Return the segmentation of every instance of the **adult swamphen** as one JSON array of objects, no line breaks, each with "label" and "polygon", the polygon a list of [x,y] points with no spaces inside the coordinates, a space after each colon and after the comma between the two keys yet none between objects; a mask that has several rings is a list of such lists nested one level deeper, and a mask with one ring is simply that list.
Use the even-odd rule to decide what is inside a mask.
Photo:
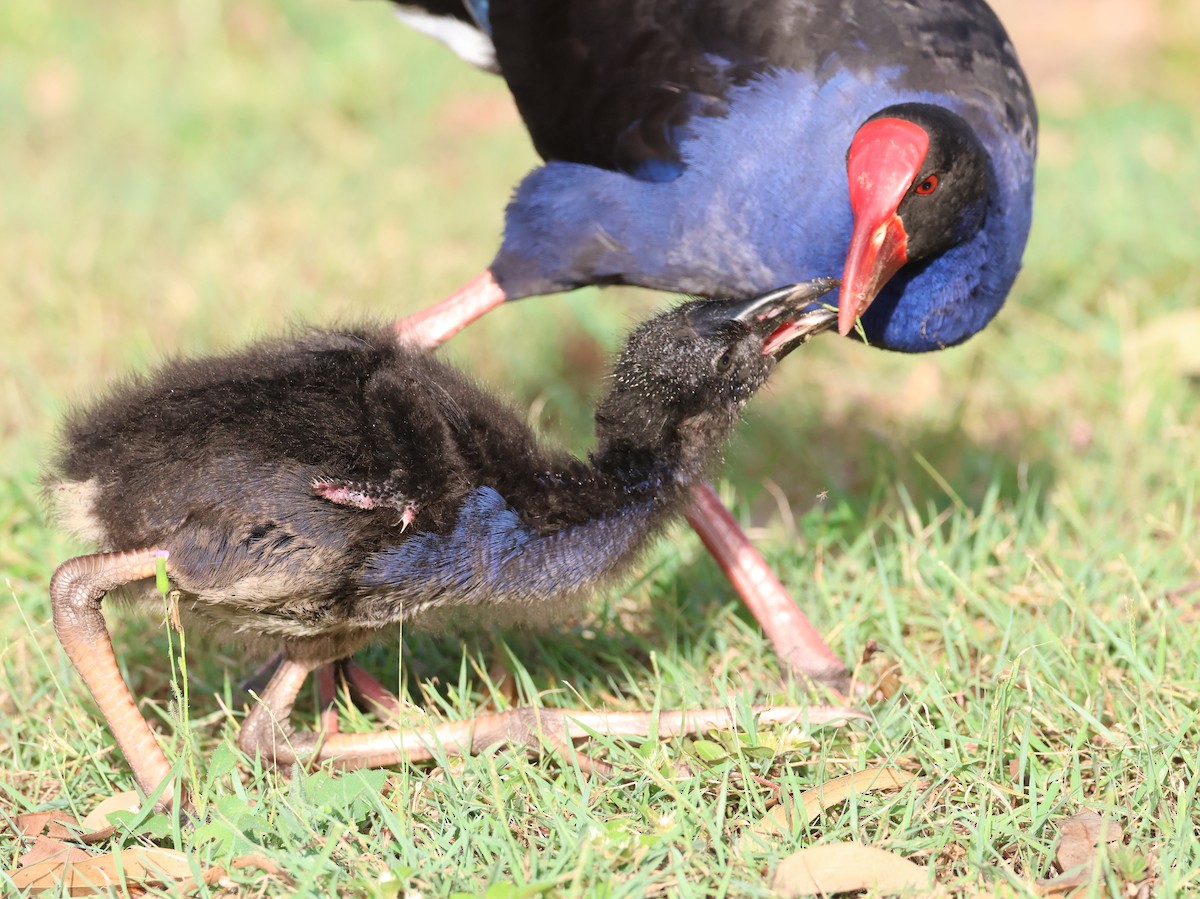
[{"label": "adult swamphen", "polygon": [[[839,330],[847,335],[858,315],[870,344],[911,353],[959,344],[986,325],[1002,305],[1018,270],[1030,224],[1037,117],[1030,89],[1002,25],[982,0],[399,0],[399,16],[506,79],[538,152],[547,160],[521,182],[506,212],[503,245],[484,273],[447,300],[400,323],[421,344],[436,344],[502,301],[594,284],[629,284],[699,295],[744,297],[774,286],[842,272]],[[711,492],[701,485],[689,519],[721,562],[790,669],[843,686],[846,670],[805,619]]]},{"label": "adult swamphen", "polygon": [[[471,752],[502,740],[563,745],[594,732],[642,735],[729,726],[729,713],[718,709],[669,712],[660,716],[525,709],[427,729],[390,730],[374,734],[295,733],[288,722],[295,698],[310,670],[343,658],[400,621],[412,626],[451,615],[543,622],[627,569],[644,546],[686,505],[689,486],[705,477],[752,395],[766,382],[780,357],[835,320],[832,311],[803,311],[835,282],[819,281],[740,302],[692,301],[634,329],[615,367],[611,389],[596,410],[596,448],[586,462],[540,446],[520,414],[428,354],[404,345],[389,328],[312,333],[291,340],[266,342],[230,356],[171,362],[148,378],[134,379],[70,418],[46,486],[63,522],[107,551],[70,560],[58,568],[51,583],[54,624],[64,648],[88,685],[146,795],[170,804],[170,766],[121,677],[102,614],[102,600],[112,591],[155,602],[155,568],[163,563],[179,614],[225,634],[283,649],[284,658],[241,730],[239,745],[284,765],[307,757],[352,767],[431,758],[435,752]],[[759,709],[766,721],[860,717],[849,709]]]}]

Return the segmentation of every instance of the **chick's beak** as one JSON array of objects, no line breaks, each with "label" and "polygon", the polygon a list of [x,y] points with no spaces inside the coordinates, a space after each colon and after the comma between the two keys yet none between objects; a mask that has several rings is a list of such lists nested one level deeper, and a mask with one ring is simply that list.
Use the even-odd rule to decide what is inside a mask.
[{"label": "chick's beak", "polygon": [[837,279],[821,278],[776,289],[734,305],[730,310],[730,318],[749,324],[765,336],[762,352],[780,359],[815,334],[832,327],[837,319],[837,312],[830,308],[812,305],[838,285]]}]

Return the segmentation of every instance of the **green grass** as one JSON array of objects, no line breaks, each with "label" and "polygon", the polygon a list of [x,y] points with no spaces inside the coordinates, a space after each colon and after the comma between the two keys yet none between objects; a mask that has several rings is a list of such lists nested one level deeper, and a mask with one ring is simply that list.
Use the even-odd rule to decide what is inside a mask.
[{"label": "green grass", "polygon": [[[192,831],[155,817],[132,825],[112,845],[150,840],[185,851],[204,867],[259,850],[290,876],[232,871],[231,880],[249,894],[389,896],[404,888],[430,895],[766,895],[775,865],[800,846],[856,838],[935,866],[938,881],[963,894],[1007,885],[1020,896],[1051,869],[1058,819],[1090,805],[1121,821],[1127,845],[1102,859],[1098,884],[1116,894],[1148,864],[1162,896],[1200,890],[1200,612],[1200,592],[1173,592],[1200,581],[1200,268],[1196,267],[1200,131],[1198,46],[1178,40],[1144,65],[1132,93],[1087,93],[1077,109],[1045,110],[1035,234],[1016,293],[995,324],[965,347],[922,359],[893,356],[825,338],[793,356],[728,453],[729,494],[798,601],[848,660],[873,639],[902,670],[901,688],[868,726],[800,734],[760,733],[720,762],[700,764],[687,740],[644,746],[606,741],[601,749],[622,773],[611,783],[583,776],[572,765],[508,750],[420,769],[289,777],[257,768],[233,748],[244,699],[232,685],[253,665],[233,646],[189,634],[187,719],[173,703],[167,635],[159,619],[110,612],[118,655],[133,689],[212,817]],[[170,353],[223,349],[296,321],[399,316],[447,292],[489,261],[509,189],[535,159],[498,82],[467,70],[440,48],[396,26],[382,4],[124,2],[87,7],[0,4],[0,442],[0,573],[0,814],[60,807],[82,814],[132,778],[52,632],[45,586],[56,563],[83,550],[48,525],[38,503],[37,474],[67,402]],[[651,553],[637,582],[598,601],[588,618],[561,634],[506,634],[523,700],[641,709],[784,698],[766,645],[692,535],[680,529]],[[468,331],[447,353],[519,399],[551,439],[586,448],[592,400],[621,329],[662,299],[633,291],[585,292],[506,307]],[[435,718],[466,718],[489,699],[490,642],[413,635],[404,676]],[[774,793],[751,774],[797,792],[835,775],[882,763],[901,765],[921,779],[897,793],[866,795],[783,837],[753,834]],[[369,668],[394,681],[401,659],[397,643],[366,653]],[[0,834],[0,870],[16,866],[18,843]]]}]

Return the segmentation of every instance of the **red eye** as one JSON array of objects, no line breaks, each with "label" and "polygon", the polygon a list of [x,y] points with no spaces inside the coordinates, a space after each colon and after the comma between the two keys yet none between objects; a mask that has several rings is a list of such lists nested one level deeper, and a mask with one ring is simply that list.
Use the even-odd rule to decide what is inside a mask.
[{"label": "red eye", "polygon": [[939,178],[935,175],[931,175],[915,188],[915,192],[920,195],[928,195],[934,192],[939,184]]}]

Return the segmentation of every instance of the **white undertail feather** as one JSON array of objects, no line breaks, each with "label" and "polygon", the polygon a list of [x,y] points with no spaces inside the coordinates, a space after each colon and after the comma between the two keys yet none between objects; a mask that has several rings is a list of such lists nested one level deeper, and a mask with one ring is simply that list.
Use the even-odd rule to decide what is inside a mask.
[{"label": "white undertail feather", "polygon": [[95,514],[95,506],[100,490],[95,477],[85,481],[57,481],[47,486],[45,495],[50,505],[53,516],[67,532],[83,542],[99,548],[106,548],[108,541],[105,529]]},{"label": "white undertail feather", "polygon": [[436,16],[418,7],[399,6],[396,10],[397,17],[414,29],[443,43],[469,64],[489,72],[498,73],[495,49],[490,37],[476,27],[455,18]]}]

